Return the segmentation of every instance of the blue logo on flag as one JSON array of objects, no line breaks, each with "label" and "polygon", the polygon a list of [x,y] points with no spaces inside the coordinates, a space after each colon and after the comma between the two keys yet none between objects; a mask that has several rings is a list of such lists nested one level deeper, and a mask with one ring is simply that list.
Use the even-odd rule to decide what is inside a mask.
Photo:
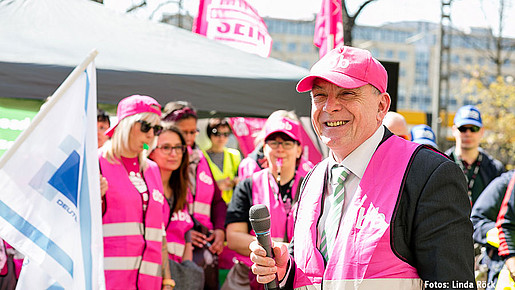
[{"label": "blue logo on flag", "polygon": [[51,185],[60,192],[64,195],[77,207],[78,181],[79,175],[80,155],[74,150],[68,157],[64,163],[60,166],[54,174],[49,181],[50,186]]}]

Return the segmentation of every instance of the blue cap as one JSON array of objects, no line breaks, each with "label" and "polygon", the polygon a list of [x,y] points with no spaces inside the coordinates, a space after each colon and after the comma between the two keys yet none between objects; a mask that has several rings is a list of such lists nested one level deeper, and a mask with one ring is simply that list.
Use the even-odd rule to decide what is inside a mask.
[{"label": "blue cap", "polygon": [[433,146],[434,148],[438,148],[436,141],[435,135],[432,129],[428,125],[422,124],[423,125],[418,125],[414,126],[411,130],[411,135],[412,141],[419,144],[423,144]]},{"label": "blue cap", "polygon": [[481,116],[480,112],[477,107],[471,105],[467,105],[460,108],[457,112],[454,119],[454,124],[458,127],[460,127],[464,125],[474,125],[479,127],[483,127]]}]

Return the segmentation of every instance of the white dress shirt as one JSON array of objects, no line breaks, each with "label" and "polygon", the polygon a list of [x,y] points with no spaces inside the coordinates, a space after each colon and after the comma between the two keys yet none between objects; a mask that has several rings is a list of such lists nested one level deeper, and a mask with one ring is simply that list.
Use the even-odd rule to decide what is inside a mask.
[{"label": "white dress shirt", "polygon": [[[326,183],[325,193],[326,197],[333,193],[334,189],[338,184],[338,175],[333,173],[331,169],[336,165],[343,166],[349,170],[349,174],[346,179],[344,185],[345,193],[343,209],[343,217],[347,211],[348,207],[358,188],[359,184],[370,161],[372,156],[376,150],[384,135],[384,127],[380,126],[373,135],[364,142],[348,155],[342,162],[338,163],[334,157],[334,153],[331,151],[328,164],[328,175],[329,182]],[[323,207],[323,211],[318,228],[318,236],[317,247],[319,246],[322,233],[325,227],[325,222],[330,209],[332,205],[328,198],[325,198]]]}]

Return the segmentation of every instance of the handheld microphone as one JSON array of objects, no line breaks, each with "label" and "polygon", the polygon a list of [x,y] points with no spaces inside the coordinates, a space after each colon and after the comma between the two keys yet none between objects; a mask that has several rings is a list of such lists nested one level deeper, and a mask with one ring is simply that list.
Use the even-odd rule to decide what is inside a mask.
[{"label": "handheld microphone", "polygon": [[[252,206],[249,211],[249,217],[251,225],[253,229],[256,234],[257,240],[260,246],[264,248],[266,252],[266,256],[273,258],[274,256],[272,248],[272,243],[270,231],[270,227],[271,227],[269,210],[265,205],[261,204],[257,204]],[[277,275],[274,280],[264,285],[264,289],[272,290],[279,289]]]}]

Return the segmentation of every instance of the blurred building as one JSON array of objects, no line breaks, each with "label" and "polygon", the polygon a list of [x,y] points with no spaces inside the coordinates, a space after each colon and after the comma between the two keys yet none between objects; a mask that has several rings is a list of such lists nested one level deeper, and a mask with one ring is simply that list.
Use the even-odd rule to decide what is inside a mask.
[{"label": "blurred building", "polygon": [[[355,26],[353,33],[354,46],[370,50],[374,57],[382,61],[399,62],[398,98],[397,109],[430,112],[433,93],[438,87],[438,44],[439,24],[427,22],[399,22],[385,25],[380,27],[362,26]],[[494,44],[488,29],[474,29],[469,32],[453,31],[451,43],[451,60],[450,93],[447,110],[452,113],[460,106],[473,103],[468,96],[460,95],[462,80],[466,79],[473,74],[483,71],[493,80],[495,78],[496,66],[487,56],[493,53]],[[273,39],[272,57],[297,65],[310,68],[312,64],[318,60],[318,49],[313,45],[314,21],[304,21],[269,18],[265,18],[268,30]],[[502,72],[504,76],[515,77],[515,54],[511,54],[511,58],[503,63]],[[503,39],[507,43],[512,43],[511,49],[514,50],[515,39]],[[502,55],[507,55],[505,50]]]}]

